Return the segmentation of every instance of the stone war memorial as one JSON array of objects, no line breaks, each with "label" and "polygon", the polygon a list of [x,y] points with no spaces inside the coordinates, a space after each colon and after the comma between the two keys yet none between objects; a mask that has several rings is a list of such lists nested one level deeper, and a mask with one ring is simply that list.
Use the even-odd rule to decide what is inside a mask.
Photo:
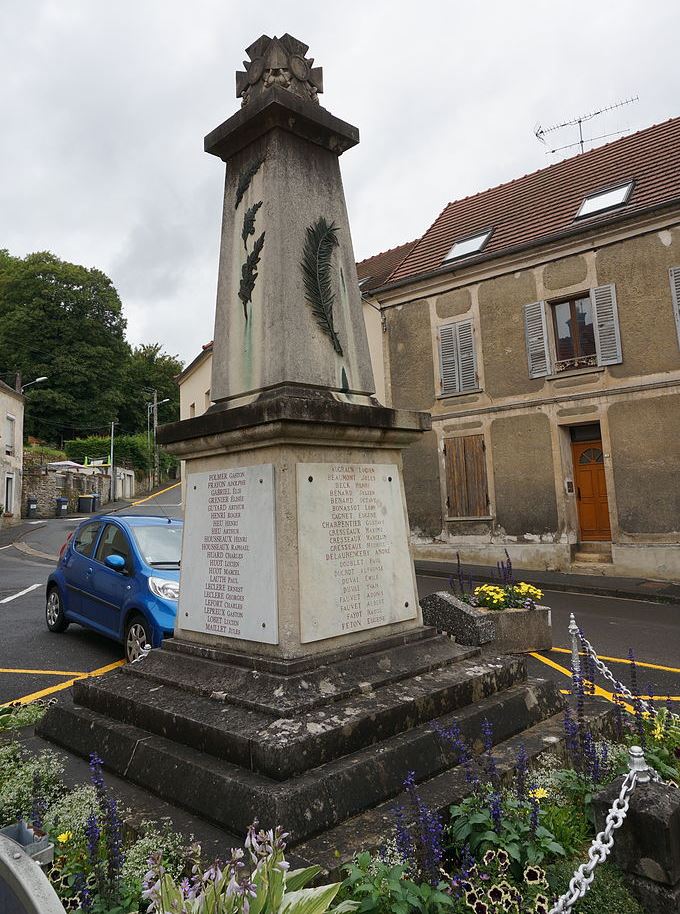
[{"label": "stone war memorial", "polygon": [[382,845],[408,771],[413,771],[427,803],[441,809],[465,794],[463,773],[437,737],[436,728],[456,721],[467,738],[477,742],[483,720],[492,722],[499,767],[511,768],[521,739],[531,757],[560,738],[562,698],[552,681],[527,679],[523,658],[490,656],[423,625],[409,543],[401,454],[431,426],[428,414],[387,408],[376,401],[339,159],[360,141],[358,129],[321,107],[322,76],[303,43],[287,34],[280,38],[261,37],[248,48],[245,70],[235,75],[241,108],[205,137],[205,151],[226,163],[214,344],[212,406],[204,415],[162,427],[158,440],[186,462],[186,504],[180,597],[174,637],[141,661],[98,678],[75,682],[72,699],[51,708],[40,727],[42,735],[84,756],[96,750],[109,770],[225,829],[225,847],[256,818],[267,827],[281,824],[289,833],[293,858],[318,862],[331,871],[361,849]]}]

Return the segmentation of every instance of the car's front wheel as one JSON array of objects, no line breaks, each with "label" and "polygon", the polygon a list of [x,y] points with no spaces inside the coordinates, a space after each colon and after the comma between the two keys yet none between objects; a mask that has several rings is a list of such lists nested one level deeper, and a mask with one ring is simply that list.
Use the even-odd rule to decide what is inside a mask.
[{"label": "car's front wheel", "polygon": [[62,598],[60,593],[57,587],[51,587],[48,591],[46,601],[46,622],[48,630],[55,633],[63,633],[68,627],[69,623],[65,616]]},{"label": "car's front wheel", "polygon": [[127,661],[131,663],[137,660],[144,655],[151,646],[151,632],[149,624],[141,615],[137,614],[128,621],[125,632],[125,652]]}]

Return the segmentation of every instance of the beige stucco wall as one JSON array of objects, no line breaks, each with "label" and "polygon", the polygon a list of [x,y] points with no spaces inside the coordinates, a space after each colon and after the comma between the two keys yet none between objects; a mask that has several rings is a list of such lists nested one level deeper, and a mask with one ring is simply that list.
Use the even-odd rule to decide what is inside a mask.
[{"label": "beige stucco wall", "polygon": [[[23,457],[23,430],[24,402],[23,398],[0,386],[0,505],[3,505],[6,515],[0,522],[6,524],[19,522],[21,514],[22,471]],[[5,439],[6,419],[7,415],[14,416],[14,452],[9,456],[6,452],[8,442]],[[9,475],[14,477],[14,496],[12,505],[4,505],[6,478]]]},{"label": "beige stucco wall", "polygon": [[[680,476],[680,426],[680,347],[672,305],[668,268],[680,265],[680,212],[633,226],[611,230],[507,260],[491,262],[381,295],[386,327],[385,345],[390,405],[431,410],[434,434],[424,438],[414,459],[404,458],[407,499],[416,519],[411,526],[420,556],[451,555],[459,548],[468,561],[495,561],[507,547],[521,566],[568,568],[579,533],[576,497],[566,491],[566,481],[573,477],[569,426],[599,421],[602,435],[615,567],[622,571],[652,567],[657,556],[660,576],[680,579],[680,545],[677,497],[668,489]],[[530,380],[528,375],[523,306],[537,300],[554,301],[611,282],[616,286],[623,363]],[[447,521],[443,444],[446,436],[484,434],[491,518],[485,521]],[[480,391],[463,395],[441,396],[438,357],[438,327],[458,318],[473,319]]]},{"label": "beige stucco wall", "polygon": [[[180,420],[191,418],[190,405],[195,404],[195,416],[202,415],[210,405],[209,394],[211,387],[212,354],[208,354],[202,362],[186,377],[182,379],[179,386],[180,392]],[[208,393],[208,401],[206,401],[206,393]]]}]

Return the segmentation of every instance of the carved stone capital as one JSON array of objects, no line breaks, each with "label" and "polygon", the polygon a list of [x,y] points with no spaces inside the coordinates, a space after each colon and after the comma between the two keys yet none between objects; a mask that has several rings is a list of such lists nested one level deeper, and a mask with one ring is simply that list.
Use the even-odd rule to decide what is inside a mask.
[{"label": "carved stone capital", "polygon": [[263,35],[245,50],[251,61],[244,61],[245,71],[236,71],[236,95],[242,99],[242,107],[246,106],[252,99],[263,95],[274,86],[285,89],[298,97],[318,104],[318,93],[323,92],[322,68],[312,66],[314,59],[305,57],[308,46],[290,35],[286,34],[280,38]]}]

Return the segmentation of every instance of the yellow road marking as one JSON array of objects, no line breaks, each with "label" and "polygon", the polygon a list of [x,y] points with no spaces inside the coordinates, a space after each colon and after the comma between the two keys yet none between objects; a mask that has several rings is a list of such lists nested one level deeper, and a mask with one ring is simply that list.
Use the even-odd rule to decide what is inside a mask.
[{"label": "yellow road marking", "polygon": [[88,675],[86,672],[73,671],[51,670],[21,669],[5,668],[0,668],[0,674],[20,674],[43,675],[65,676],[72,677],[84,677]]},{"label": "yellow road marking", "polygon": [[156,497],[181,485],[181,480],[161,490],[132,503],[131,507],[137,506],[146,502]]},{"label": "yellow road marking", "polygon": [[[572,675],[571,671],[536,652],[531,652],[529,655],[571,679]],[[613,693],[607,691],[596,685],[594,687],[594,695],[602,697],[614,703],[614,697]],[[631,713],[634,713],[632,706],[624,702],[619,697],[619,704]]]},{"label": "yellow road marking", "polygon": [[[635,660],[635,665],[638,667],[648,668],[671,673],[680,674],[680,669],[667,666],[643,662]],[[627,658],[619,658],[602,655],[598,655],[601,660],[619,663],[630,664],[631,660]],[[551,650],[555,652],[571,654],[571,650],[565,648],[553,647]],[[579,656],[585,656],[581,652]]]},{"label": "yellow road marking", "polygon": [[[652,700],[661,703],[668,701],[680,701],[680,696],[674,696],[656,695],[650,696],[648,695],[644,695],[639,697],[647,702]],[[560,689],[560,693],[566,695],[571,695],[571,690],[567,689]]]},{"label": "yellow road marking", "polygon": [[0,704],[0,708],[18,704],[24,705],[71,687],[76,681],[101,675],[125,664],[125,660],[120,660],[84,674],[80,674],[75,677],[64,682],[36,692],[26,695],[14,700]]}]

